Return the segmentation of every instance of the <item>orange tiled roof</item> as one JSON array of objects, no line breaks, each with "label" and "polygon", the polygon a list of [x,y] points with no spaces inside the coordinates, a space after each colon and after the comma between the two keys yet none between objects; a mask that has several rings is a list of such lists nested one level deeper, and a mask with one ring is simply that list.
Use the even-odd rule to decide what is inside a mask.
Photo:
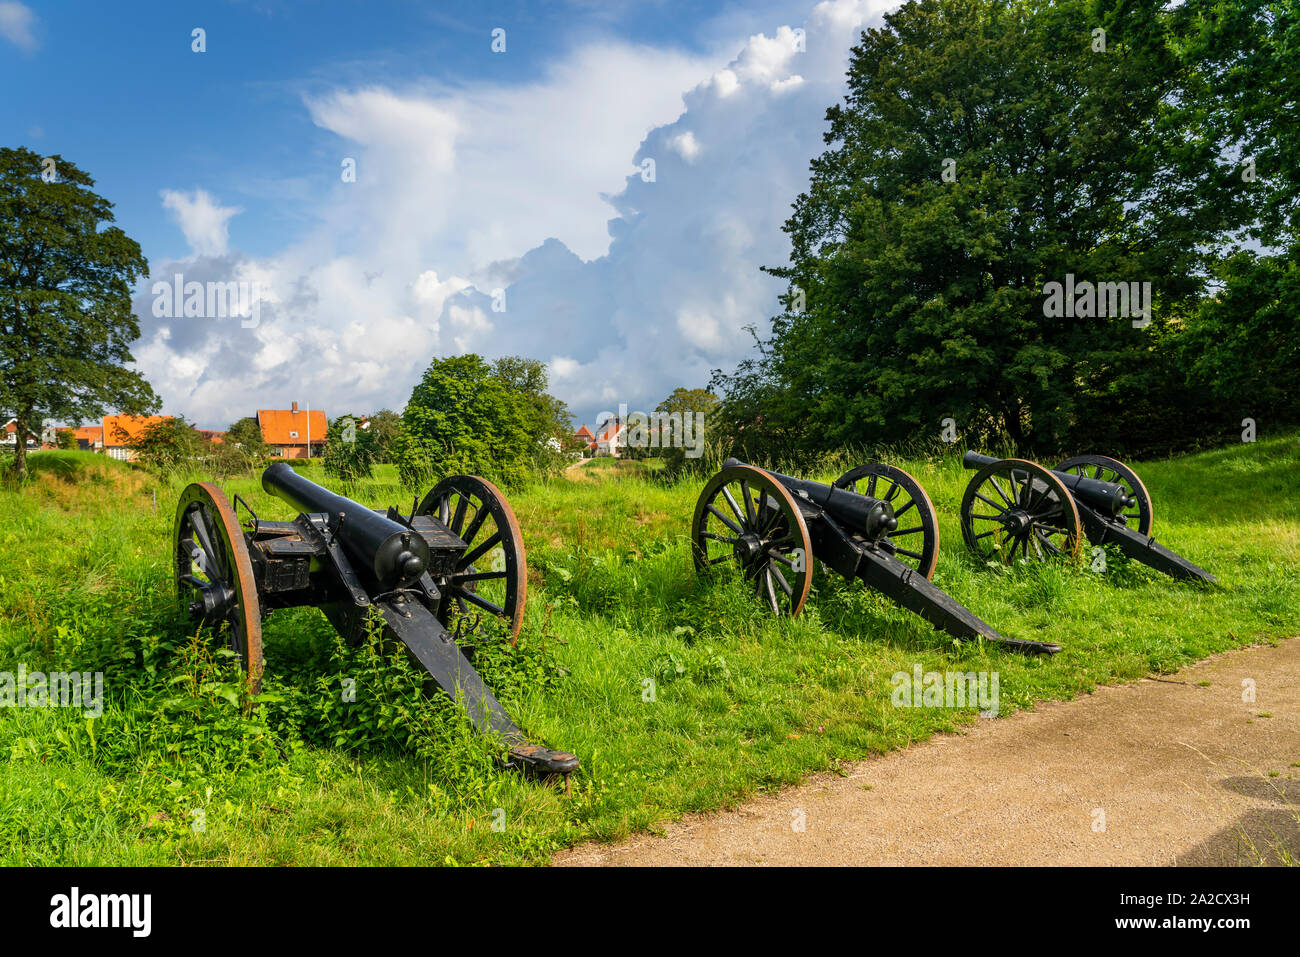
[{"label": "orange tiled roof", "polygon": [[107,415],[103,418],[103,438],[105,447],[129,446],[138,441],[146,428],[160,422],[169,420],[171,416],[149,416]]},{"label": "orange tiled roof", "polygon": [[575,438],[584,439],[590,442],[594,437],[591,431],[583,424],[575,434]]},{"label": "orange tiled roof", "polygon": [[[322,410],[257,410],[257,418],[265,442],[270,445],[306,445],[309,431],[312,444],[325,441],[328,426],[327,419]],[[298,433],[296,437],[290,434],[294,432]]]},{"label": "orange tiled roof", "polygon": [[104,431],[103,426],[86,425],[75,428],[75,437],[79,440],[84,440],[91,444],[102,441]]}]

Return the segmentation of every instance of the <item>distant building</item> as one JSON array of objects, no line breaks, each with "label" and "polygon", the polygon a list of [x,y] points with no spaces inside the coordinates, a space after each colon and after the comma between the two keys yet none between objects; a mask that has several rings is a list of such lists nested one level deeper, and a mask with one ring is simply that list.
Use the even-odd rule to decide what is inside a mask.
[{"label": "distant building", "polygon": [[196,429],[195,431],[207,442],[211,444],[222,444],[227,433],[222,430]]},{"label": "distant building", "polygon": [[598,431],[595,437],[595,443],[594,455],[600,457],[608,456],[616,458],[620,457],[620,448],[626,447],[626,427],[617,416],[605,421],[603,425],[598,426]]},{"label": "distant building", "polygon": [[596,447],[594,434],[584,424],[574,433],[574,437],[581,443],[584,456],[595,453]]},{"label": "distant building", "polygon": [[104,426],[84,425],[75,428],[75,435],[78,449],[86,451],[99,452],[104,452]]},{"label": "distant building", "polygon": [[[12,418],[0,428],[0,446],[15,450],[17,443],[17,429],[16,418]],[[26,446],[27,450],[38,450],[41,446],[41,440],[38,434],[29,429],[27,431]]]},{"label": "distant building", "polygon": [[138,444],[146,429],[153,425],[170,420],[171,416],[150,416],[106,415],[102,421],[102,450],[112,458],[124,461],[131,461],[135,456],[134,446]]},{"label": "distant building", "polygon": [[299,410],[298,403],[294,402],[290,410],[257,410],[257,419],[264,441],[277,457],[299,459],[319,456],[325,442],[329,424],[324,412],[320,410]]}]

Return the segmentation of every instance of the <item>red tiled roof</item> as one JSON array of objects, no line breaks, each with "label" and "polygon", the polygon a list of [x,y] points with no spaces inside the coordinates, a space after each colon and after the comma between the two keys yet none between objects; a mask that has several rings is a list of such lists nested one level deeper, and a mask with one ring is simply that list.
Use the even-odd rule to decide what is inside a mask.
[{"label": "red tiled roof", "polygon": [[104,431],[103,426],[86,425],[75,428],[75,437],[79,440],[83,440],[93,445],[95,443],[102,441]]},{"label": "red tiled roof", "polygon": [[325,440],[328,427],[327,418],[322,410],[257,410],[257,418],[265,442],[270,445],[286,446],[307,444],[309,432],[311,444],[317,444]]},{"label": "red tiled roof", "polygon": [[587,440],[589,443],[594,437],[593,433],[583,424],[575,434],[576,438]]}]

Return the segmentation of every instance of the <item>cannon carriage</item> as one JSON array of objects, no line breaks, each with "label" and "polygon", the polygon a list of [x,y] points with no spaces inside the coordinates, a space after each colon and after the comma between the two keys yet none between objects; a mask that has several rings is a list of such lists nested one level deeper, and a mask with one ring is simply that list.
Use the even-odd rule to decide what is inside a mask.
[{"label": "cannon carriage", "polygon": [[961,527],[966,545],[978,558],[1008,562],[1018,559],[1045,561],[1079,556],[1084,536],[1095,547],[1113,543],[1124,555],[1175,578],[1217,584],[1216,577],[1162,545],[1151,536],[1155,512],[1149,492],[1136,473],[1126,464],[1104,455],[1087,454],[1067,458],[1051,470],[1025,459],[999,459],[967,450],[962,465],[975,472],[966,489],[961,506]]},{"label": "cannon carriage", "polygon": [[1026,654],[1053,654],[1061,650],[1056,643],[1006,638],[931,582],[940,549],[936,509],[919,483],[904,471],[880,462],[856,467],[827,485],[762,470],[733,458],[704,486],[694,512],[690,537],[696,571],[706,573],[716,566],[736,565],[761,602],[775,615],[797,615],[805,606],[816,561],[850,579],[858,579],[959,640],[983,639]]},{"label": "cannon carriage", "polygon": [[300,510],[295,520],[285,522],[261,520],[238,495],[234,501],[249,513],[242,526],[230,500],[213,483],[192,483],[181,494],[173,527],[176,591],[191,622],[208,628],[240,656],[251,694],[259,694],[263,671],[262,620],[277,608],[318,606],[347,642],[360,642],[371,618],[378,616],[386,639],[401,642],[447,695],[463,707],[479,732],[499,734],[508,747],[509,763],[533,773],[567,775],[579,766],[576,756],[530,743],[472,666],[472,640],[485,615],[503,620],[514,642],[521,628],[526,598],[525,550],[517,521],[502,493],[487,480],[463,474],[444,479],[404,516],[394,508],[373,510],[306,480],[285,463],[275,463],[262,474],[263,489]]}]

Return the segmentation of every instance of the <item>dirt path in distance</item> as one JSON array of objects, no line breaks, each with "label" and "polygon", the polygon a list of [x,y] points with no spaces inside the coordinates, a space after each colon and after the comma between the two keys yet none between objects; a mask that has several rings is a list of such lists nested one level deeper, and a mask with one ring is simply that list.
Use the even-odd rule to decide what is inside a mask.
[{"label": "dirt path in distance", "polygon": [[[1232,651],[1192,665],[1173,675],[1095,691],[1072,702],[1046,703],[1004,719],[981,721],[964,734],[944,734],[906,749],[846,766],[846,775],[819,774],[800,786],[756,799],[734,811],[692,816],[667,826],[665,837],[639,835],[620,845],[585,844],[555,856],[560,865],[1237,865],[1300,859],[1300,638],[1279,645]],[[1243,680],[1255,682],[1255,702],[1243,702]]]}]

